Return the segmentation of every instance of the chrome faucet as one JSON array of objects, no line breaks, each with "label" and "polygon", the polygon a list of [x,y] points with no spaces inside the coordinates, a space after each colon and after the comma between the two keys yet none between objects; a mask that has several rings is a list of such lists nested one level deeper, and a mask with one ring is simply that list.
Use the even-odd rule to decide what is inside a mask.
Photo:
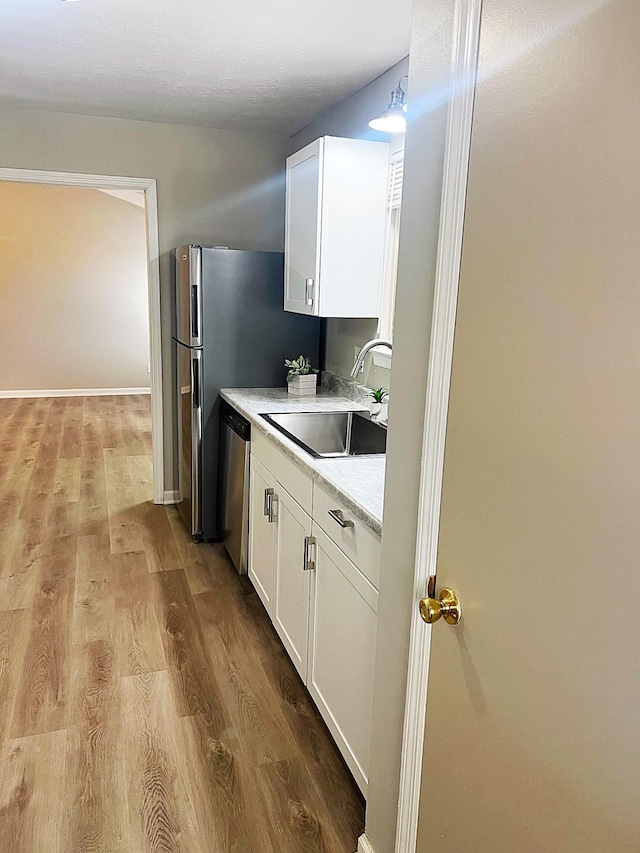
[{"label": "chrome faucet", "polygon": [[351,377],[355,379],[361,371],[363,366],[364,360],[369,351],[374,348],[380,346],[385,346],[392,350],[392,342],[389,340],[378,338],[369,341],[363,345],[356,359],[353,367],[351,371]]}]

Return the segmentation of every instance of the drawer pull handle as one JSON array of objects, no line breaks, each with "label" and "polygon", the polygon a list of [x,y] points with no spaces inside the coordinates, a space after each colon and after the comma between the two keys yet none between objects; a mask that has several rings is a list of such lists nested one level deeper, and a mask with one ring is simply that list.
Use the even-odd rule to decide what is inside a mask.
[{"label": "drawer pull handle", "polygon": [[273,497],[274,493],[274,488],[268,488],[264,490],[264,503],[263,512],[264,516],[269,517],[270,515],[271,498]]},{"label": "drawer pull handle", "polygon": [[349,528],[354,527],[354,522],[351,520],[345,519],[342,511],[337,509],[331,510],[327,513],[343,528]]},{"label": "drawer pull handle", "polygon": [[311,550],[316,544],[316,539],[312,536],[305,536],[304,541],[303,564],[303,571],[315,570],[315,559],[311,560]]},{"label": "drawer pull handle", "polygon": [[269,514],[268,519],[270,523],[274,523],[278,520],[278,516],[277,507],[279,500],[278,494],[274,494],[270,496],[269,510]]}]

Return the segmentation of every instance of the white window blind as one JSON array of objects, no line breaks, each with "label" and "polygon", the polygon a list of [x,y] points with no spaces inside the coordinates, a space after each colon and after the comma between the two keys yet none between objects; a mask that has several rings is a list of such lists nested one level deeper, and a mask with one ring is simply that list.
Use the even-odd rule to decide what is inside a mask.
[{"label": "white window blind", "polygon": [[[389,172],[387,198],[387,225],[384,272],[382,281],[378,328],[378,333],[380,337],[391,339],[392,337],[399,244],[400,214],[403,184],[404,162],[403,151],[393,157],[389,164]],[[374,356],[374,361],[387,367],[391,366],[388,354]]]},{"label": "white window blind", "polygon": [[390,162],[387,204],[388,208],[392,210],[400,207],[401,203],[403,183],[404,159],[398,159]]}]

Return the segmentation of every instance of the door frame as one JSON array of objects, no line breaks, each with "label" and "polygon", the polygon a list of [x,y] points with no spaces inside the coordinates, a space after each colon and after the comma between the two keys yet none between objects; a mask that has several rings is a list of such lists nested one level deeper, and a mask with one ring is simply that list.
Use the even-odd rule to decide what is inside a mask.
[{"label": "door frame", "polygon": [[145,178],[110,176],[9,168],[0,168],[0,181],[47,184],[79,187],[91,189],[119,189],[144,191],[147,252],[149,322],[149,333],[151,376],[151,405],[154,503],[159,504],[165,503],[164,481],[164,462],[163,385],[162,372],[159,253],[157,188],[155,179]]},{"label": "door frame", "polygon": [[426,593],[429,578],[436,572],[446,432],[458,293],[462,254],[463,233],[479,51],[482,0],[456,0],[449,99],[431,337],[427,381],[427,390],[422,452],[416,554],[414,573],[414,604],[412,608],[398,813],[395,853],[414,853],[416,847],[425,731],[431,627],[424,623],[419,613],[418,602]]}]

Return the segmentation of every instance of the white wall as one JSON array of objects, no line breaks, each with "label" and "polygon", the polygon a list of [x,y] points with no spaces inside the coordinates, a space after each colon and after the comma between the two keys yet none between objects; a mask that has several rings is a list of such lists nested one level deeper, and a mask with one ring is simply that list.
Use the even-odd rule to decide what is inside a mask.
[{"label": "white wall", "polygon": [[[170,316],[171,304],[169,250],[185,242],[217,243],[244,249],[282,250],[284,226],[284,161],[289,143],[288,138],[271,135],[240,133],[203,128],[27,110],[3,107],[0,125],[0,167],[153,178],[158,182],[161,296],[164,339],[163,350],[163,380],[166,399],[170,399],[171,377]],[[175,482],[171,448],[166,446],[165,489],[173,490]],[[164,416],[167,437],[175,436],[173,409],[166,404]]]},{"label": "white wall", "polygon": [[147,365],[149,361],[147,258],[145,216],[144,208],[92,189],[25,183],[0,182],[0,391],[150,387]]},{"label": "white wall", "polygon": [[[403,59],[358,92],[317,117],[314,121],[291,138],[290,153],[298,150],[320,136],[329,135],[385,141],[391,141],[389,134],[381,134],[368,128],[369,120],[384,110],[389,102],[391,91],[397,86],[401,76],[407,73],[409,59]],[[354,360],[354,349],[376,336],[377,323],[376,319],[328,319],[327,324],[326,355],[325,369],[342,376],[349,377]],[[372,364],[372,359],[367,359],[367,369],[362,382],[373,387],[390,387],[390,371]]]}]

